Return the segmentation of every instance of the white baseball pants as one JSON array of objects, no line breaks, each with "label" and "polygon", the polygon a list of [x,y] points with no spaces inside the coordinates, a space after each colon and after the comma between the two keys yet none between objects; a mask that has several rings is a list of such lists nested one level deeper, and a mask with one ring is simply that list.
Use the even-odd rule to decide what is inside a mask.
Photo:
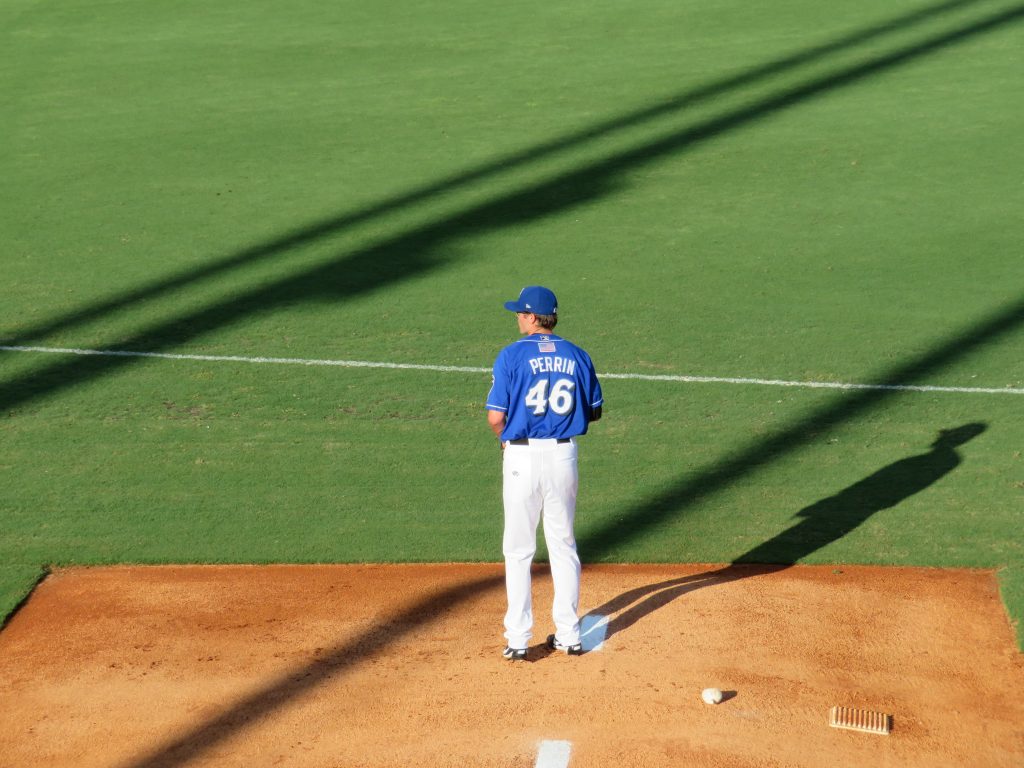
[{"label": "white baseball pants", "polygon": [[581,568],[573,530],[578,483],[576,442],[560,443],[553,439],[531,439],[529,445],[506,445],[503,457],[504,536],[503,541],[508,608],[504,622],[509,648],[526,648],[532,636],[533,618],[531,580],[531,565],[535,554],[538,521],[543,513],[543,529],[549,555],[554,592],[552,613],[558,642],[568,645],[580,642],[578,612]]}]

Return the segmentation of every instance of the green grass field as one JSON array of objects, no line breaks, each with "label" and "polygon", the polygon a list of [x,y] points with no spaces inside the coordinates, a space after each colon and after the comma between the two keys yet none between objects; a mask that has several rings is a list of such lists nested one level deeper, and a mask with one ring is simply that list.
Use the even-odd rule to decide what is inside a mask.
[{"label": "green grass field", "polygon": [[[820,3],[564,2],[481,8],[478,3],[48,2],[9,0],[0,6],[0,257],[3,265],[0,358],[0,616],[9,614],[50,564],[196,562],[494,561],[500,559],[500,458],[484,419],[487,373],[52,354],[11,350],[28,347],[371,362],[485,368],[516,332],[500,303],[536,281],[555,288],[563,311],[559,332],[590,350],[601,373],[1005,389],[1024,388],[1024,185],[1024,104],[1019,90],[1024,4],[996,1]],[[850,390],[608,378],[606,416],[581,447],[580,551],[584,561],[863,563],[996,568],[1012,620],[1024,617],[1024,487],[1019,392]],[[963,445],[930,450],[940,431],[978,424]]]}]

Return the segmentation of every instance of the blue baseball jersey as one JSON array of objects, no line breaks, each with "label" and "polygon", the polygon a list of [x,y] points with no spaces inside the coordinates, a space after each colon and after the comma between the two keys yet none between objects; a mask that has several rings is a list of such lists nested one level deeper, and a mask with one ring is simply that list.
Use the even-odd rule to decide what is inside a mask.
[{"label": "blue baseball jersey", "polygon": [[506,413],[506,423],[501,435],[503,441],[524,438],[568,438],[587,433],[591,410],[603,404],[602,391],[590,357],[585,351],[574,344],[553,334],[532,334],[506,347],[497,356],[493,371],[493,384],[487,398],[486,409]]}]

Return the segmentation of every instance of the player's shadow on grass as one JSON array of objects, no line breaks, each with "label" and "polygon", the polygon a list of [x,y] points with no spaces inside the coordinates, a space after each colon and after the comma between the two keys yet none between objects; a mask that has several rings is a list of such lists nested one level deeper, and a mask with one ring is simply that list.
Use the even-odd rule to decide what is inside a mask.
[{"label": "player's shadow on grass", "polygon": [[646,616],[688,593],[703,588],[786,569],[810,555],[849,534],[878,512],[894,507],[906,499],[924,490],[954,470],[963,461],[956,448],[984,432],[988,425],[981,423],[969,423],[953,429],[941,431],[928,452],[899,460],[886,466],[835,494],[820,500],[800,510],[795,516],[799,521],[771,539],[745,552],[724,568],[640,587],[622,594],[594,609],[590,614],[610,618],[607,623],[606,638],[627,629]]}]

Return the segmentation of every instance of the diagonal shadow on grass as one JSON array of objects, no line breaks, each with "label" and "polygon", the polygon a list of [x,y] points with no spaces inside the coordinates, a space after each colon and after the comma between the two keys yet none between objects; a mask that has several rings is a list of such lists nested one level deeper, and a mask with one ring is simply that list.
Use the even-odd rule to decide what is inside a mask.
[{"label": "diagonal shadow on grass", "polygon": [[704,102],[835,55],[961,9],[978,5],[980,0],[947,0],[851,33],[835,40],[800,51],[694,89],[689,89],[655,104],[509,155],[356,211],[316,222],[263,243],[242,250],[203,267],[167,277],[144,286],[38,324],[0,341],[0,345],[12,346],[26,345],[55,333],[67,330],[264,260],[273,259],[293,249],[336,236],[362,223],[375,220],[449,193],[597,140],[694,107]]},{"label": "diagonal shadow on grass", "polygon": [[956,448],[984,432],[988,425],[981,423],[969,423],[951,430],[941,430],[929,452],[900,460],[886,466],[834,495],[821,500],[801,510],[795,515],[800,521],[771,539],[740,555],[728,567],[636,588],[616,597],[593,610],[592,614],[609,618],[606,631],[607,638],[627,629],[644,617],[684,595],[701,588],[786,569],[850,533],[879,512],[894,507],[906,499],[921,492],[953,471],[963,461]]},{"label": "diagonal shadow on grass", "polygon": [[[340,301],[441,266],[459,239],[477,233],[546,217],[609,194],[624,183],[623,174],[642,165],[681,152],[841,88],[846,87],[1024,19],[1024,5],[1018,5],[960,27],[777,92],[745,106],[666,135],[553,178],[495,198],[316,267],[140,330],[120,345],[123,350],[159,352],[278,307],[316,299]],[[97,379],[138,362],[138,357],[85,357],[50,365],[0,384],[0,410],[9,410],[36,399]]]}]

